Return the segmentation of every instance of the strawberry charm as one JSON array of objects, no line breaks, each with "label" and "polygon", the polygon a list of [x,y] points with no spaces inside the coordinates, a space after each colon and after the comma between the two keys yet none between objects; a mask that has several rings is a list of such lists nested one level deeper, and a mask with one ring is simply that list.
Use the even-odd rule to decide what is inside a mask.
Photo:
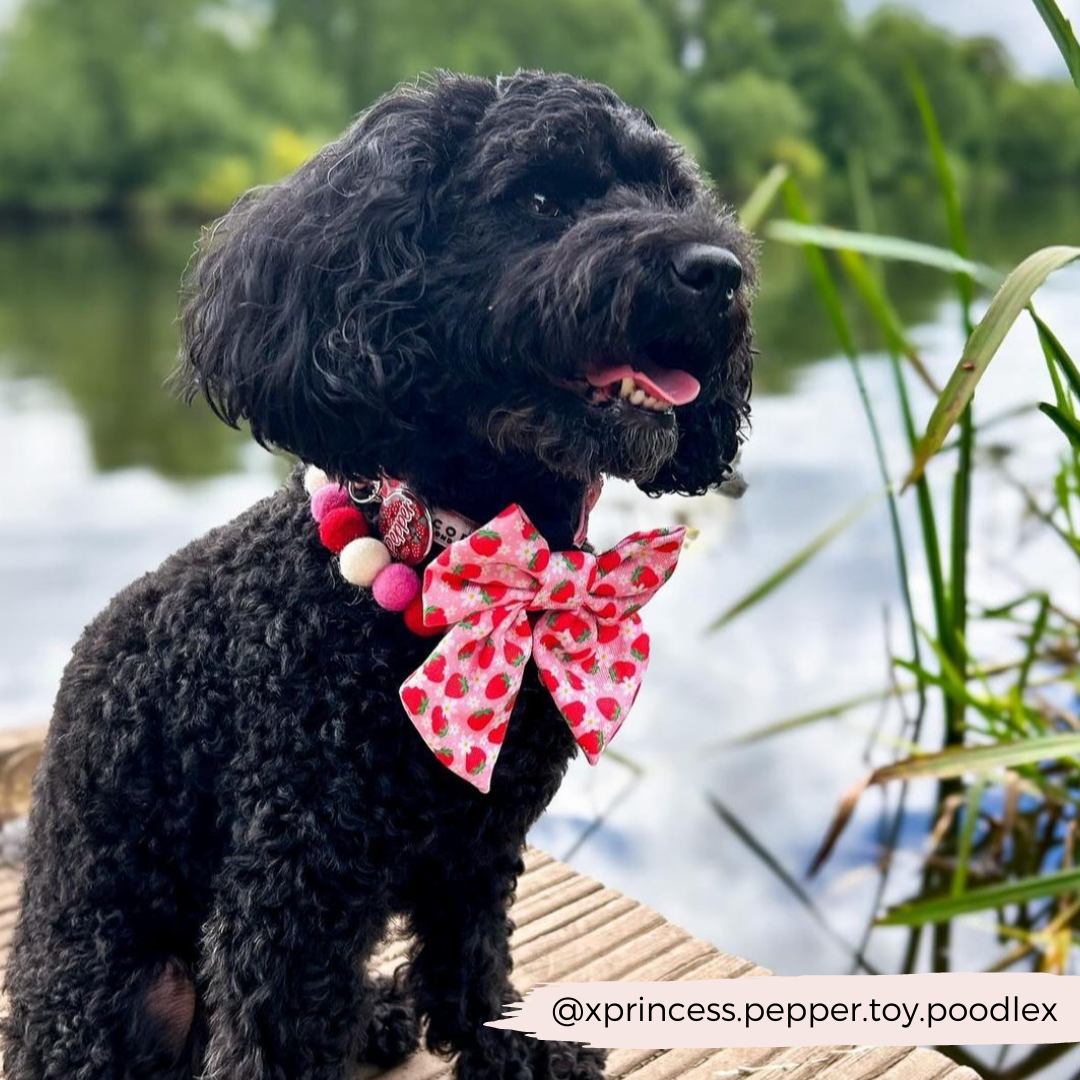
[{"label": "strawberry charm", "polygon": [[637,612],[671,576],[681,551],[684,529],[638,533],[598,556],[578,549],[555,553],[521,509],[514,504],[482,528],[448,546],[425,575],[421,600],[425,625],[448,626],[448,633],[435,651],[401,686],[400,697],[412,724],[442,764],[482,793],[488,792],[530,658],[589,762],[595,764],[626,718],[637,695],[649,658],[649,640]]},{"label": "strawberry charm", "polygon": [[424,560],[430,552],[433,541],[433,528],[430,513],[425,505],[406,487],[395,481],[384,481],[384,492],[378,515],[379,530],[385,544],[393,559],[409,566],[415,566]]}]

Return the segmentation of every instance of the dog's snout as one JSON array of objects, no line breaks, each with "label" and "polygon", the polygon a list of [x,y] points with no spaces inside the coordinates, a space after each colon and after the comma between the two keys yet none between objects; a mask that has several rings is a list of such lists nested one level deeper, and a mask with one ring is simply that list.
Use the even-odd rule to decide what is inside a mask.
[{"label": "dog's snout", "polygon": [[680,246],[671,257],[670,265],[671,271],[680,288],[725,308],[733,299],[742,282],[743,268],[737,257],[730,251],[719,246],[697,243]]}]

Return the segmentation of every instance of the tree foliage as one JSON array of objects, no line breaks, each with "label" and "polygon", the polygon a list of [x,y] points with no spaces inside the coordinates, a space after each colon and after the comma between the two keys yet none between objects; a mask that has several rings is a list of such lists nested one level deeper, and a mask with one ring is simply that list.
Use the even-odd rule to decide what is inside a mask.
[{"label": "tree foliage", "polygon": [[0,208],[50,212],[116,211],[144,206],[213,212],[249,185],[277,177],[394,83],[441,66],[491,75],[523,66],[567,70],[608,83],[691,145],[726,193],[737,198],[777,159],[812,180],[827,167],[842,168],[856,149],[878,183],[927,170],[919,118],[910,98],[909,72],[915,68],[927,85],[951,153],[974,163],[994,162],[1016,181],[1080,179],[1080,102],[1055,83],[1018,81],[1004,45],[991,38],[958,39],[909,13],[889,7],[856,24],[838,0],[704,0],[693,6],[674,0],[548,0],[544,5],[491,0],[24,0],[0,44]]}]

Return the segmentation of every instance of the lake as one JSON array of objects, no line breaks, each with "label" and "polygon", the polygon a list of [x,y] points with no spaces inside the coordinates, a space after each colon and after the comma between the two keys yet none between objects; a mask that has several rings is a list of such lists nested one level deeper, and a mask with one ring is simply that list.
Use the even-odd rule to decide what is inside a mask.
[{"label": "lake", "polygon": [[[888,745],[867,750],[880,719],[877,705],[742,747],[731,741],[770,723],[889,685],[888,649],[906,650],[894,558],[882,499],[782,589],[714,635],[705,630],[710,621],[825,527],[881,487],[849,365],[840,357],[797,250],[766,244],[756,313],[760,349],[751,437],[740,465],[750,487],[743,499],[647,500],[622,483],[608,484],[590,535],[602,547],[636,527],[678,520],[696,525],[701,535],[646,615],[655,651],[635,714],[599,768],[577,762],[533,840],[721,947],[788,974],[848,972],[873,902],[883,800],[867,797],[825,872],[809,883],[803,874],[842,793],[891,751]],[[278,484],[287,466],[214,420],[204,407],[186,408],[164,389],[176,350],[176,284],[192,249],[194,230],[183,226],[131,229],[68,225],[0,235],[0,560],[0,727],[45,722],[59,676],[81,628],[118,589],[190,539],[239,512]],[[1080,596],[1077,561],[1042,530],[1031,529],[1014,487],[994,469],[981,469],[975,486],[972,594],[986,604],[1012,596],[1021,581],[1076,603]],[[1050,191],[1035,198],[981,200],[971,213],[972,250],[982,260],[1005,269],[1045,243],[1080,243],[1080,196]],[[888,283],[927,363],[943,383],[964,342],[950,278],[921,268],[892,267]],[[1015,328],[979,390],[978,415],[986,418],[1051,395],[1034,332],[1026,323]],[[1063,440],[1044,417],[1030,412],[985,432],[1013,474],[1044,490]],[[910,796],[911,813],[886,899],[894,902],[914,892],[933,805],[932,785],[915,784]],[[886,357],[871,344],[864,356],[869,390],[879,409],[893,475],[902,476],[907,460]],[[1074,355],[1080,351],[1080,274],[1065,270],[1041,291],[1038,310]],[[942,213],[935,198],[914,193],[881,205],[880,230],[942,242]],[[992,922],[972,917],[954,929],[954,967],[978,971],[993,948]],[[866,957],[881,970],[897,969],[907,934],[889,929],[872,935]],[[763,850],[799,882],[823,916],[797,900],[761,858]],[[1039,1074],[1044,1078],[1074,1076],[1080,1064],[1074,1055]],[[916,596],[929,622],[925,570],[915,565]],[[930,472],[940,498],[951,467],[937,461]],[[881,723],[886,739],[900,731],[895,709]],[[912,499],[903,499],[904,522],[916,538]],[[929,399],[915,392],[916,405],[925,419]]]}]

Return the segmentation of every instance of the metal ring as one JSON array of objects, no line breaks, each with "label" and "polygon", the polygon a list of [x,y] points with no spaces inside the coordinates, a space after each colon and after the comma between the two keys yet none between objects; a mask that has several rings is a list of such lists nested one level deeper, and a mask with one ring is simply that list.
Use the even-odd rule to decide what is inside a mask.
[{"label": "metal ring", "polygon": [[[368,505],[379,501],[380,484],[375,480],[348,481],[347,488],[350,499],[357,505]],[[361,485],[366,485],[368,489],[367,494],[361,494]]]}]

